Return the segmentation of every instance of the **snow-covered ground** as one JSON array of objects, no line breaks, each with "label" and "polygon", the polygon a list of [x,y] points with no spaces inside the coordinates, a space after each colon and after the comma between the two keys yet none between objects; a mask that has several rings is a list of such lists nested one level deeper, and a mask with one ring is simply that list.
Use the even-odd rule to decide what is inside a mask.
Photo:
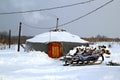
[{"label": "snow-covered ground", "polygon": [[[3,50],[0,50],[0,80],[120,80],[120,66],[107,66],[105,65],[107,62],[112,60],[114,62],[120,63],[120,43],[115,43],[113,42],[109,43],[103,42],[105,43],[97,43],[93,45],[103,45],[103,44],[107,46],[111,44],[112,45],[111,48],[109,48],[112,54],[111,54],[110,58],[105,58],[105,60],[102,64],[98,65],[94,65],[78,66],[63,66],[63,62],[59,61],[59,59],[53,59],[48,57],[48,55],[43,52],[34,52],[36,51],[30,52],[24,52],[23,48],[20,52],[17,52],[17,46],[15,45],[13,45],[11,49],[9,49],[5,47],[4,50],[1,46],[0,48]],[[108,55],[104,55],[105,57]]]}]

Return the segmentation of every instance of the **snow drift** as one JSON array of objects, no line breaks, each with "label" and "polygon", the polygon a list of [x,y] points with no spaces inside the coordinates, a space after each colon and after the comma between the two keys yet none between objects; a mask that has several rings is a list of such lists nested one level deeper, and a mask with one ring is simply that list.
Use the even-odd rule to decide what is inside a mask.
[{"label": "snow drift", "polygon": [[15,65],[38,65],[49,64],[53,62],[53,59],[48,57],[48,55],[46,53],[37,51],[36,52],[32,51],[34,52],[28,52],[30,53],[24,52],[4,52],[2,53],[1,51],[0,56],[0,65],[5,65],[3,66],[8,65],[10,66]]}]

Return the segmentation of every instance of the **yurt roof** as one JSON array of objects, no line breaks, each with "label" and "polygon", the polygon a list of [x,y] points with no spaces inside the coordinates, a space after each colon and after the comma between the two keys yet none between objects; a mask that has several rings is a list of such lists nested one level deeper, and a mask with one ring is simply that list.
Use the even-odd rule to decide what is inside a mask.
[{"label": "yurt roof", "polygon": [[87,43],[89,42],[82,39],[81,40],[79,36],[78,36],[65,31],[49,31],[51,32],[47,32],[37,35],[36,36],[32,38],[27,40],[27,42],[39,43],[52,42],[70,42],[83,43]]}]

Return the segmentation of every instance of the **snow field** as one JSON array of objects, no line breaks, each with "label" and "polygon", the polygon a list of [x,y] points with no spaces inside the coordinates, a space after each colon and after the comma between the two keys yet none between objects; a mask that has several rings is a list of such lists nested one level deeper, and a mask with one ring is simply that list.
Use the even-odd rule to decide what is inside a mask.
[{"label": "snow field", "polygon": [[[30,52],[25,52],[22,50],[21,52],[17,52],[16,49],[17,49],[16,46],[11,49],[1,50],[0,51],[0,80],[119,80],[120,78],[119,73],[120,75],[120,66],[107,66],[105,65],[107,62],[112,60],[114,62],[120,63],[120,45],[117,43],[97,43],[93,45],[103,45],[103,44],[107,45],[112,44],[112,47],[108,49],[110,49],[112,54],[111,54],[110,58],[105,58],[105,60],[102,64],[98,65],[94,65],[78,66],[63,66],[63,62],[59,61],[59,59],[55,59],[49,58],[47,54],[43,52],[38,52],[34,51]],[[105,57],[108,55],[104,55]]]}]

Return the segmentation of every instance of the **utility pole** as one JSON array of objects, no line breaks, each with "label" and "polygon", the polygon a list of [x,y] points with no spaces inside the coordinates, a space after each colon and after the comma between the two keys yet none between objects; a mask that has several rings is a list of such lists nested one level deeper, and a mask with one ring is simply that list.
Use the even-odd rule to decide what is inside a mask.
[{"label": "utility pole", "polygon": [[9,49],[11,46],[11,30],[9,30]]},{"label": "utility pole", "polygon": [[18,42],[18,50],[17,50],[19,53],[20,49],[20,44],[21,40],[20,42],[21,36],[21,27],[22,23],[20,21],[19,27],[19,31]]}]

